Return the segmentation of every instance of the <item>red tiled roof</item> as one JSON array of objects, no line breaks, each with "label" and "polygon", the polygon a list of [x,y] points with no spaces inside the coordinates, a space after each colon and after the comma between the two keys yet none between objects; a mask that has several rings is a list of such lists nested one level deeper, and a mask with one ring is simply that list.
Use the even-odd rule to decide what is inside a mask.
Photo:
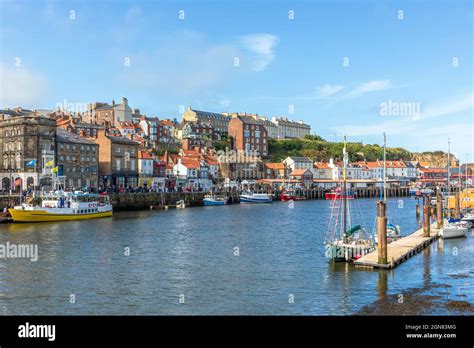
[{"label": "red tiled roof", "polygon": [[329,164],[325,162],[315,162],[313,165],[314,168],[321,169],[332,169],[329,166]]},{"label": "red tiled roof", "polygon": [[149,153],[145,151],[139,151],[138,154],[138,158],[141,159],[153,159],[153,156]]},{"label": "red tiled roof", "polygon": [[265,163],[265,167],[269,168],[267,169],[280,170],[284,170],[285,168],[285,167],[284,163],[276,162],[277,163],[269,162],[267,163]]}]

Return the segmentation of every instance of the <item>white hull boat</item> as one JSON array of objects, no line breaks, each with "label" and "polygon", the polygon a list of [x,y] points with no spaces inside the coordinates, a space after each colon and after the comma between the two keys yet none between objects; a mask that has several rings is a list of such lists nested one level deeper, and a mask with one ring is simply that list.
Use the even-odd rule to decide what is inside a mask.
[{"label": "white hull boat", "polygon": [[272,196],[267,194],[247,193],[240,195],[240,203],[272,203]]},{"label": "white hull boat", "polygon": [[447,239],[464,237],[466,234],[468,230],[468,228],[466,227],[454,224],[449,224],[441,229],[440,234],[440,235],[443,239]]}]

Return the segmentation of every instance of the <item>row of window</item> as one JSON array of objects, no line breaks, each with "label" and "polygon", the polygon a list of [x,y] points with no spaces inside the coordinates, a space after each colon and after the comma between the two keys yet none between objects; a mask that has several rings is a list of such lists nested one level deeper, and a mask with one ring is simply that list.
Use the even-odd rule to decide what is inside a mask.
[{"label": "row of window", "polygon": [[[92,161],[93,162],[97,162],[97,158],[93,156],[94,157],[85,156],[87,157],[81,156],[80,159],[81,162],[87,161],[86,162]],[[69,160],[76,161],[76,156],[72,156],[68,155],[65,156],[61,155],[60,157],[59,155],[59,160],[62,161],[63,161],[65,158],[68,162]]]},{"label": "row of window", "polygon": [[[80,145],[80,150],[83,151],[92,151],[94,154],[96,151],[96,146],[82,145]],[[71,144],[67,143],[67,144],[60,143],[59,145],[60,149],[62,149],[66,148],[67,150],[72,149],[72,150],[76,150],[76,144]]]},{"label": "row of window", "polygon": [[98,212],[98,209],[96,208],[94,209],[74,209],[74,213],[77,214],[87,214],[94,213]]}]

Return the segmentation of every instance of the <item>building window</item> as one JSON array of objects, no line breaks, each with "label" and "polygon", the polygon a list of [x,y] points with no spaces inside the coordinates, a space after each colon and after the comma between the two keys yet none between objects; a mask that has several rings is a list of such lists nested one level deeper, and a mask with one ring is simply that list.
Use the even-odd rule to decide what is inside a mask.
[{"label": "building window", "polygon": [[116,159],[116,171],[120,171],[121,169],[121,163],[120,159]]}]

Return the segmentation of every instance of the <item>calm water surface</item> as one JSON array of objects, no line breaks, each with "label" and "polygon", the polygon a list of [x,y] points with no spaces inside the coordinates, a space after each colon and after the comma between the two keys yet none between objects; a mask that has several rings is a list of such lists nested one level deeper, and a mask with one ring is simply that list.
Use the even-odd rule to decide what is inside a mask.
[{"label": "calm water surface", "polygon": [[[364,306],[372,304],[381,296],[440,283],[452,285],[446,295],[473,303],[474,253],[474,237],[470,231],[467,238],[436,242],[429,249],[389,272],[356,270],[349,264],[328,262],[324,255],[324,240],[331,209],[330,202],[322,200],[294,202],[292,210],[287,203],[276,202],[270,205],[235,205],[220,207],[207,207],[165,211],[117,212],[113,218],[76,222],[29,224],[4,224],[0,226],[0,243],[38,244],[39,259],[36,263],[26,259],[0,259],[0,314],[122,314],[126,315],[153,314],[257,314],[346,315],[356,313]],[[406,233],[414,231],[418,225],[415,215],[415,199],[404,198],[402,207],[396,198],[388,202],[389,218]],[[354,204],[354,218],[372,230],[376,213],[376,199],[359,199]],[[75,294],[76,303],[70,304],[70,294]],[[239,248],[240,256],[234,256],[235,247]],[[289,303],[290,294],[294,295],[294,303]],[[180,295],[184,295],[184,304],[179,303]],[[131,256],[124,256],[127,246]]]}]

